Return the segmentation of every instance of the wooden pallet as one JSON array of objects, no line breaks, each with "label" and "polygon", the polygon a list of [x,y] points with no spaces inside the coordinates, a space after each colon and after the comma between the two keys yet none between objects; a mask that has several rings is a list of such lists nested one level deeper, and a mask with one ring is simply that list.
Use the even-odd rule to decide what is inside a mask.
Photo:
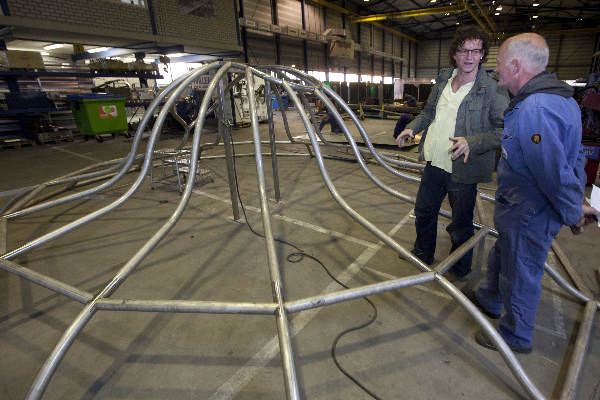
[{"label": "wooden pallet", "polygon": [[36,135],[37,139],[40,144],[44,144],[50,142],[73,141],[73,137],[71,129],[58,129],[58,130],[39,132]]},{"label": "wooden pallet", "polygon": [[7,149],[19,149],[23,146],[33,146],[34,142],[30,140],[23,138],[12,138],[10,139],[0,139],[0,147],[2,150]]}]

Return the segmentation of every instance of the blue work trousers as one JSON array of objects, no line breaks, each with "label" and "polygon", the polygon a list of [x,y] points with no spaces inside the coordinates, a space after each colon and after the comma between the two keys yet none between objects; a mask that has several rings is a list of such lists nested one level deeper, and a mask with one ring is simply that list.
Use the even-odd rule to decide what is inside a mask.
[{"label": "blue work trousers", "polygon": [[499,236],[488,257],[487,278],[477,291],[477,298],[484,308],[493,313],[499,313],[505,307],[499,325],[499,331],[509,346],[525,348],[532,346],[533,334],[536,314],[541,294],[541,282],[544,272],[544,266],[550,246],[561,226],[557,216],[549,205],[538,210],[530,205],[508,205],[500,196],[495,208],[494,221]]},{"label": "blue work trousers", "polygon": [[[442,203],[447,193],[452,212],[452,221],[446,229],[450,236],[452,244],[451,251],[453,251],[474,235],[473,216],[477,190],[477,184],[464,184],[452,181],[451,174],[439,168],[432,166],[429,161],[424,170],[418,192],[414,210],[415,216],[416,238],[413,251],[422,261],[429,264],[433,263],[436,245],[437,234],[438,214]],[[461,277],[471,272],[472,250],[462,257],[451,269],[456,276]]]}]

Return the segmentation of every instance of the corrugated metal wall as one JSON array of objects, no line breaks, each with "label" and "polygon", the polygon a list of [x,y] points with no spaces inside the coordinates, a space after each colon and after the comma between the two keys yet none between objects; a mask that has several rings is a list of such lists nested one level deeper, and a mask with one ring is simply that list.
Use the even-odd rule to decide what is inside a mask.
[{"label": "corrugated metal wall", "polygon": [[383,62],[383,58],[378,56],[373,56],[373,66],[374,64],[373,71],[373,76],[381,76],[382,74]]},{"label": "corrugated metal wall", "polygon": [[[323,15],[325,10],[320,7],[312,5],[306,3],[306,9],[305,13],[306,21],[306,30],[313,32],[320,33],[324,30],[323,27]],[[300,21],[301,19],[301,13],[300,15]]]},{"label": "corrugated metal wall", "polygon": [[294,65],[298,69],[303,70],[304,66],[303,54],[302,47],[302,40],[287,39],[282,37],[281,42],[281,64],[289,66]]},{"label": "corrugated metal wall", "polygon": [[591,63],[591,57],[593,53],[595,41],[595,34],[578,34],[576,35],[554,35],[546,38],[550,49],[550,58],[547,70],[556,73],[559,79],[572,80],[579,78],[585,78],[588,76]]},{"label": "corrugated metal wall", "polygon": [[243,4],[244,10],[244,16],[249,19],[264,23],[271,23],[271,13],[270,0],[244,0]]},{"label": "corrugated metal wall", "polygon": [[[380,75],[383,67],[384,76],[392,76],[392,62],[395,77],[408,78],[435,78],[440,68],[449,66],[448,52],[450,39],[420,41],[417,45],[413,42],[375,27],[369,24],[354,24],[346,21],[346,29],[349,38],[360,44],[363,51],[356,51],[354,60],[346,69],[347,73],[359,73],[358,60],[361,60],[361,74],[372,75],[371,56],[368,50],[380,51],[404,58],[404,62],[383,57],[379,54],[374,57],[374,75]],[[586,77],[589,71],[595,40],[595,34],[577,34],[579,35],[547,36],[551,54],[548,70],[556,73],[560,79],[574,79]],[[313,33],[322,33],[326,27],[343,27],[342,15],[335,11],[305,2],[306,30]],[[271,64],[276,62],[275,40],[273,35],[253,33],[250,29],[248,35],[248,54],[250,63]],[[297,0],[277,0],[277,10],[280,27],[290,26],[301,30],[302,22],[302,2]],[[281,35],[281,64],[294,65],[302,69],[304,65],[302,41]],[[271,0],[243,0],[244,17],[261,23],[271,23]],[[307,40],[307,62],[310,69],[326,70],[326,57],[323,43]],[[491,47],[486,67],[495,68],[497,47]],[[339,72],[344,71],[342,67],[331,65],[332,71]],[[355,7],[354,3],[347,3],[348,8]],[[492,43],[492,46],[497,46],[501,43]]]},{"label": "corrugated metal wall", "polygon": [[382,30],[378,28],[373,27],[373,41],[372,45],[373,49],[381,51],[383,51],[383,44],[382,40],[383,40],[382,34]]},{"label": "corrugated metal wall", "polygon": [[[595,40],[594,34],[579,34],[575,35],[550,35],[546,37],[550,50],[550,58],[547,70],[556,73],[558,78],[564,80],[571,80],[587,77],[591,63],[591,56],[593,52]],[[437,74],[438,56],[440,49],[440,40],[419,41],[416,78],[435,78]],[[448,54],[451,39],[441,40],[440,64],[442,68],[450,66]],[[495,68],[496,64],[497,53],[501,42],[492,42],[485,66],[487,68]]]},{"label": "corrugated metal wall", "polygon": [[276,64],[276,50],[273,41],[273,37],[270,37],[248,34],[247,40],[248,44],[247,46],[248,50],[248,59],[250,64],[259,64],[266,65],[270,64],[272,65]]},{"label": "corrugated metal wall", "polygon": [[[278,7],[279,25],[284,26],[291,26],[300,29],[302,28],[302,17],[301,2],[296,0],[278,0],[277,3]],[[262,0],[265,1],[269,0]]]},{"label": "corrugated metal wall", "polygon": [[324,9],[324,10],[326,14],[326,22],[327,28],[342,28],[343,26],[343,21],[342,16],[341,14],[330,9]]},{"label": "corrugated metal wall", "polygon": [[325,55],[324,44],[309,42],[307,45],[307,57],[309,61],[308,66],[308,70],[326,71],[326,60]]}]

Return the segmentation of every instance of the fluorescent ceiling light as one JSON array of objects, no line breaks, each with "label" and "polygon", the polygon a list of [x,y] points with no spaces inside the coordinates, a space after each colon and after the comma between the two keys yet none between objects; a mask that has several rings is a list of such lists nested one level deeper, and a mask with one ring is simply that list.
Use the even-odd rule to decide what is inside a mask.
[{"label": "fluorescent ceiling light", "polygon": [[538,18],[538,15],[535,15],[531,18],[536,19]]},{"label": "fluorescent ceiling light", "polygon": [[107,50],[110,48],[104,47],[100,47],[92,49],[86,51],[89,53],[93,53],[102,52]]},{"label": "fluorescent ceiling light", "polygon": [[539,3],[535,3],[535,2],[531,5],[534,7],[540,6],[539,5]]},{"label": "fluorescent ceiling light", "polygon": [[496,11],[501,11],[502,9],[502,5],[499,5],[496,9]]},{"label": "fluorescent ceiling light", "polygon": [[188,53],[171,53],[166,55],[168,56],[166,57],[172,58],[176,58],[181,57],[187,54]]},{"label": "fluorescent ceiling light", "polygon": [[49,55],[49,53],[45,51],[40,51],[40,55],[44,56],[45,54],[45,56]]},{"label": "fluorescent ceiling light", "polygon": [[430,0],[430,3],[436,3],[437,0]]},{"label": "fluorescent ceiling light", "polygon": [[43,47],[45,51],[46,50],[51,50],[63,47],[64,46],[66,46],[63,44],[51,44],[53,45],[48,45]]},{"label": "fluorescent ceiling light", "polygon": [[495,12],[494,16],[495,15],[497,16],[501,14],[499,12]]}]

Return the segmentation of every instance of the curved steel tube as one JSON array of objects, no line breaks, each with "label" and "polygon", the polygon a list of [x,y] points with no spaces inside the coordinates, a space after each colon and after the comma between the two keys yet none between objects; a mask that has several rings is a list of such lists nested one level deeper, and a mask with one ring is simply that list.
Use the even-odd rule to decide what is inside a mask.
[{"label": "curved steel tube", "polygon": [[[126,193],[108,205],[28,243],[0,257],[0,268],[86,305],[65,332],[43,365],[32,385],[27,398],[32,399],[40,398],[61,361],[78,334],[98,310],[162,312],[194,312],[228,314],[233,313],[275,315],[287,398],[300,399],[292,346],[288,314],[433,281],[437,283],[469,313],[493,341],[515,377],[532,399],[544,399],[543,395],[529,378],[512,352],[499,334],[478,309],[452,284],[442,276],[462,255],[484,240],[487,234],[498,235],[493,229],[476,224],[482,229],[433,269],[426,265],[347,204],[337,191],[325,167],[320,146],[340,146],[326,141],[318,131],[312,110],[306,110],[307,102],[304,93],[314,93],[333,114],[343,131],[349,145],[362,170],[376,186],[395,197],[414,204],[414,199],[386,186],[367,167],[363,154],[371,154],[377,163],[396,176],[415,181],[420,179],[410,176],[406,176],[388,164],[420,170],[423,165],[390,159],[383,153],[379,154],[358,119],[335,92],[299,71],[286,67],[255,68],[244,64],[218,61],[189,72],[175,81],[151,104],[151,111],[166,97],[165,106],[159,114],[149,139],[140,173]],[[52,240],[119,207],[137,191],[152,165],[152,155],[167,114],[173,111],[175,101],[179,94],[201,75],[219,69],[210,82],[196,119],[188,125],[181,146],[187,141],[190,130],[194,128],[189,170],[195,171],[199,162],[202,134],[210,100],[215,90],[219,89],[219,104],[224,104],[227,94],[220,82],[230,71],[237,71],[246,78],[251,117],[252,141],[237,144],[253,144],[253,154],[239,154],[235,156],[254,156],[256,163],[257,181],[268,265],[270,273],[273,303],[113,299],[109,297],[170,231],[181,217],[189,201],[193,188],[194,174],[188,174],[186,186],[178,205],[169,218],[137,252],[120,269],[97,295],[91,294],[18,265],[9,259]],[[333,199],[353,219],[420,270],[419,274],[293,301],[286,302],[271,224],[271,214],[267,198],[263,159],[268,153],[262,153],[262,144],[270,144],[275,182],[277,178],[276,158],[284,154],[276,154],[276,143],[302,144],[308,148],[310,154],[290,154],[290,156],[314,156],[322,178]],[[264,79],[268,94],[274,84],[286,91],[296,108],[308,135],[309,143],[295,141],[291,135],[283,106],[281,112],[289,142],[274,140],[273,126],[269,126],[269,141],[261,142],[257,117],[253,75]],[[14,217],[28,214],[105,189],[121,178],[139,156],[135,156],[142,132],[149,120],[150,111],[143,118],[129,153],[126,157],[120,160],[96,164],[33,188],[31,192],[18,195],[23,205],[47,186],[99,176],[120,169],[119,173],[107,182],[89,190],[17,211],[5,217]],[[567,292],[586,304],[586,315],[591,315],[594,309],[600,309],[600,303],[586,296],[572,286],[546,263],[546,272]],[[347,111],[369,149],[360,149],[337,111],[335,103]],[[78,176],[73,175],[114,162],[118,163],[109,169]],[[292,84],[285,79],[287,72],[299,78],[305,84]],[[266,70],[276,72],[276,78],[262,71]],[[490,196],[480,194],[481,199],[493,200]],[[576,373],[572,372],[571,382],[576,382]],[[211,156],[204,159],[220,158],[224,156]],[[272,110],[268,116],[272,125]],[[278,89],[273,91],[279,99]]]}]

